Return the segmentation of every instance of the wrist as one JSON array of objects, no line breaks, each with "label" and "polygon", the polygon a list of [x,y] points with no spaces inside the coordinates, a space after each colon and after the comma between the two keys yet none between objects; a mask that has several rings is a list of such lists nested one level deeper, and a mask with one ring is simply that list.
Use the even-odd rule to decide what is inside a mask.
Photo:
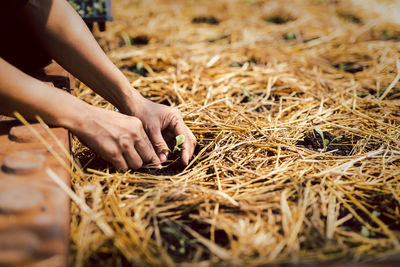
[{"label": "wrist", "polygon": [[101,109],[88,104],[83,101],[76,99],[77,101],[69,111],[70,112],[64,114],[66,115],[58,118],[61,120],[59,121],[59,125],[70,130],[74,134],[81,132],[86,126],[89,120],[96,117],[96,109]]},{"label": "wrist", "polygon": [[122,96],[120,101],[115,105],[119,110],[122,113],[128,115],[135,116],[140,109],[141,109],[143,105],[146,100],[138,91],[129,84],[124,86],[119,89],[121,92]]}]

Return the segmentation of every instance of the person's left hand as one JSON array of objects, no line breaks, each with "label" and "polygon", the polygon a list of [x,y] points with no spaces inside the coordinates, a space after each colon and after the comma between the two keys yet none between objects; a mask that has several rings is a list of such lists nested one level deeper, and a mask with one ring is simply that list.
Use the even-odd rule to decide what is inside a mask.
[{"label": "person's left hand", "polygon": [[147,134],[161,162],[167,161],[168,153],[168,147],[167,142],[175,142],[175,136],[183,134],[185,137],[185,141],[182,145],[182,152],[181,159],[183,164],[187,165],[194,152],[195,147],[197,143],[195,137],[189,128],[187,127],[182,118],[181,112],[175,108],[153,102],[142,97],[141,101],[135,101],[134,112],[128,112],[132,115],[140,119]]}]

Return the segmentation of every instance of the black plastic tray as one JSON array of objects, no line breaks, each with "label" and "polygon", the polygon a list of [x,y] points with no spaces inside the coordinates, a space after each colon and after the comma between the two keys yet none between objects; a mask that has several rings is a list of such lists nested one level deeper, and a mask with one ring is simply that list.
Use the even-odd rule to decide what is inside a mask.
[{"label": "black plastic tray", "polygon": [[112,11],[111,4],[111,0],[68,0],[68,1],[80,15],[86,23],[100,22],[113,21]]}]

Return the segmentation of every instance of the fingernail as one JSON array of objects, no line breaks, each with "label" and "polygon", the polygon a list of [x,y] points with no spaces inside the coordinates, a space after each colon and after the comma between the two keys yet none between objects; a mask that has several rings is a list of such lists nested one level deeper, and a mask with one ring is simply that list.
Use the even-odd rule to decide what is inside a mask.
[{"label": "fingernail", "polygon": [[167,159],[167,155],[164,153],[160,153],[159,156],[159,158],[161,162],[165,162]]}]

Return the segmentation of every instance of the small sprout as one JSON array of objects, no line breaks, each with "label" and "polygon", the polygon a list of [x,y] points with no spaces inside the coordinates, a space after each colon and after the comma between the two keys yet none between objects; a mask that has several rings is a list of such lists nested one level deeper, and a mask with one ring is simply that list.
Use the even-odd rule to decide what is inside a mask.
[{"label": "small sprout", "polygon": [[363,225],[360,232],[363,237],[367,237],[367,239],[370,235],[370,232],[367,227]]},{"label": "small sprout", "polygon": [[389,29],[388,29],[384,31],[384,35],[386,40],[389,40],[393,38],[394,37],[394,33],[393,30]]},{"label": "small sprout", "polygon": [[249,91],[247,88],[243,87],[242,90],[243,95],[246,97],[246,100],[244,101],[248,102],[252,101],[254,98],[254,97]]},{"label": "small sprout", "polygon": [[338,69],[342,71],[345,71],[346,67],[346,63],[341,62],[341,63],[338,64]]},{"label": "small sprout", "polygon": [[234,62],[229,66],[234,67],[241,67],[241,64],[237,62]]},{"label": "small sprout", "polygon": [[175,153],[177,151],[181,151],[181,147],[180,147],[185,141],[185,137],[182,133],[181,135],[176,136],[176,144],[173,149],[173,153]]},{"label": "small sprout", "polygon": [[283,18],[278,16],[271,16],[269,17],[264,17],[263,20],[269,23],[278,24],[284,24],[288,21]]},{"label": "small sprout", "polygon": [[121,35],[122,40],[123,38],[124,43],[126,46],[130,46],[132,43],[131,44],[131,39],[129,35],[125,32],[122,32]]},{"label": "small sprout", "polygon": [[372,211],[372,215],[376,216],[374,217],[378,217],[382,214],[378,211],[374,211],[376,210]]},{"label": "small sprout", "polygon": [[290,41],[291,40],[297,39],[296,38],[296,36],[294,32],[289,32],[285,34],[285,39]]},{"label": "small sprout", "polygon": [[362,98],[368,95],[368,93],[362,91],[358,91],[360,92],[357,92],[357,96],[361,98]]},{"label": "small sprout", "polygon": [[323,132],[318,126],[314,126],[313,128],[315,132],[316,132],[321,136],[323,144],[323,149],[320,150],[320,152],[325,152],[326,150],[326,144]]},{"label": "small sprout", "polygon": [[136,62],[136,69],[138,73],[142,73],[141,72],[143,68],[143,63],[142,62],[138,62],[137,64]]},{"label": "small sprout", "polygon": [[318,151],[322,152],[326,152],[331,144],[335,141],[335,140],[343,138],[341,137],[343,136],[339,136],[335,137],[330,141],[324,137],[324,135],[323,131],[317,126],[312,127],[314,128],[315,132],[317,132],[321,137],[323,145],[323,148]]}]

